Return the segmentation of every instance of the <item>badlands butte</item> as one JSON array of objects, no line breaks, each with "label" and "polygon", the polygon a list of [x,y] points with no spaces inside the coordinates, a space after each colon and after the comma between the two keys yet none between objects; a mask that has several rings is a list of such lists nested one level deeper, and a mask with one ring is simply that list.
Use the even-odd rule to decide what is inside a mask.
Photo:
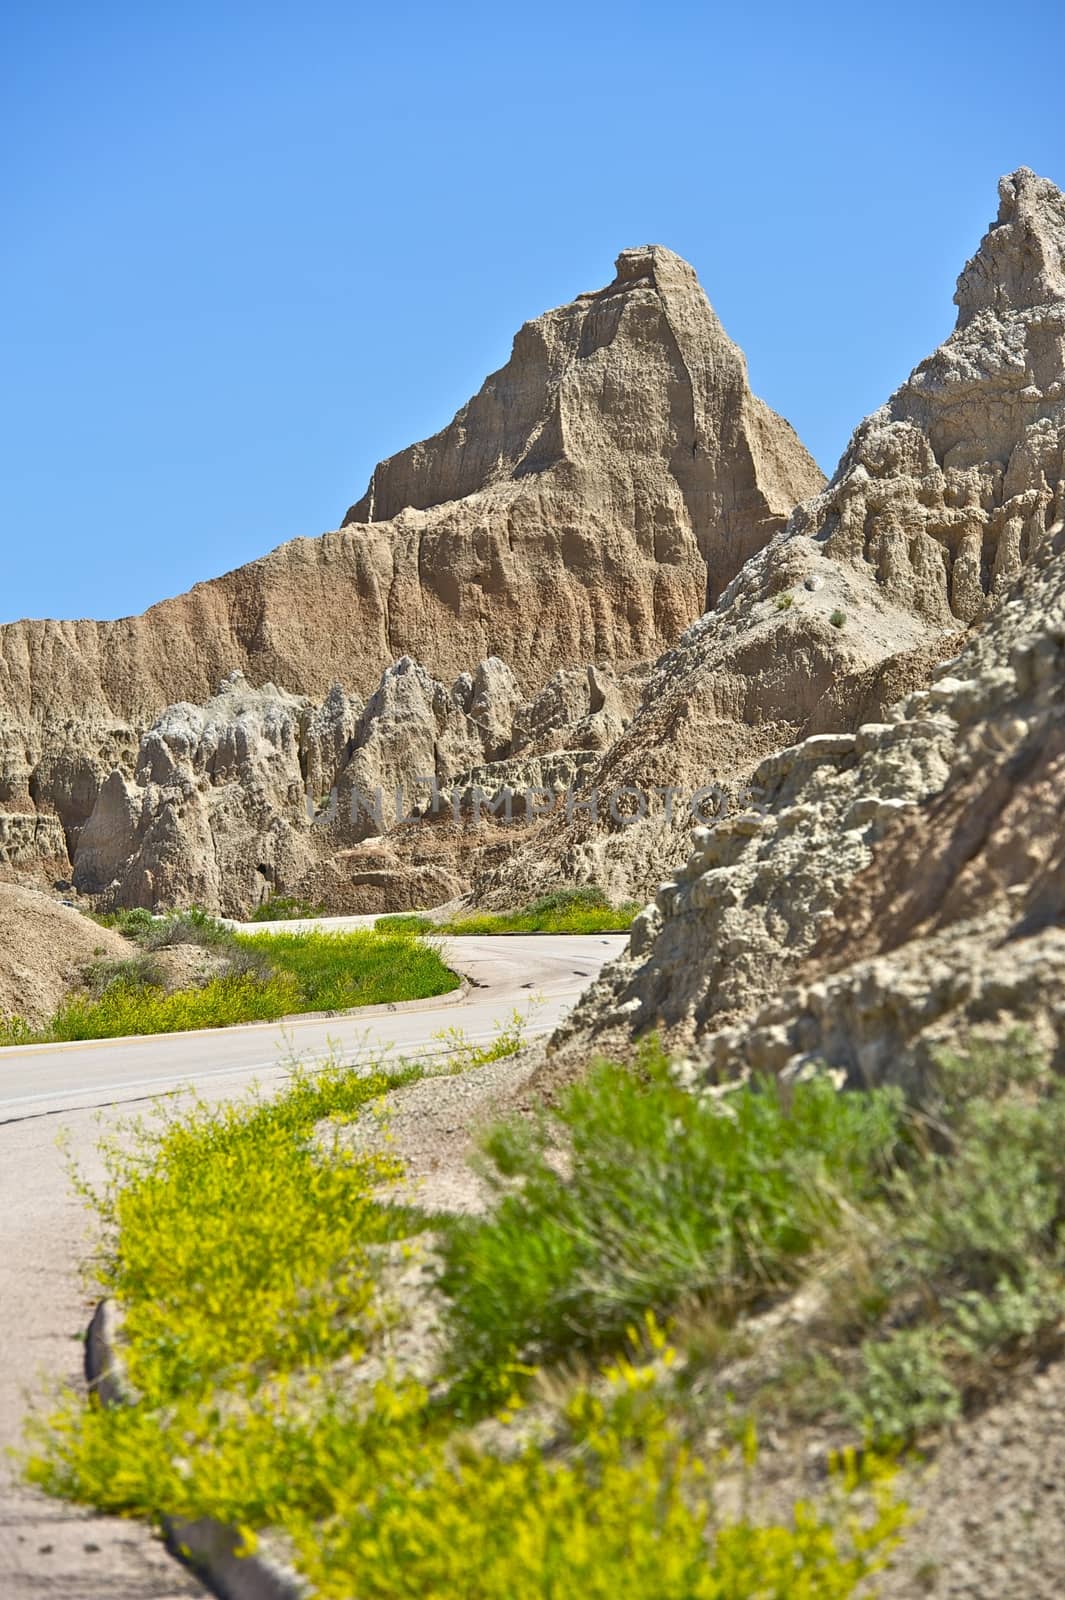
[{"label": "badlands butte", "polygon": [[[596,883],[613,898],[646,900],[625,957],[606,972],[557,1039],[544,1072],[657,1025],[713,1072],[734,1056],[757,1068],[823,1055],[868,1078],[919,1066],[923,1051],[971,1024],[1018,1014],[1055,1038],[1065,967],[1061,814],[1065,671],[1065,196],[1024,167],[1000,181],[998,214],[957,280],[955,329],[856,430],[829,484],[788,424],[750,392],[745,364],[687,264],[660,245],[622,251],[611,283],[523,326],[507,363],[439,434],[382,462],[337,531],[285,544],[257,561],[121,622],[18,622],[0,629],[0,874],[100,910],[189,904],[240,916],[274,895],[292,895],[337,912],[401,910],[456,900],[501,909],[563,884]],[[606,808],[563,804],[628,789],[717,787],[717,814],[696,828],[685,804],[619,823]],[[429,776],[461,798],[432,817],[384,825],[350,799]],[[535,787],[560,796],[552,815],[473,827],[473,793]]]}]

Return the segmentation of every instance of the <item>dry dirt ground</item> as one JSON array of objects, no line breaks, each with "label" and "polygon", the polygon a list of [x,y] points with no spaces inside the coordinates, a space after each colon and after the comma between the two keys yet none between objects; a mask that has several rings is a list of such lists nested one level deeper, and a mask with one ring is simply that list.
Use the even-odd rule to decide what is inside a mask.
[{"label": "dry dirt ground", "polygon": [[100,926],[42,892],[0,882],[0,1015],[19,1016],[34,1026],[46,1024],[72,986],[76,986],[85,967],[97,960],[124,960],[136,951],[121,935]]}]

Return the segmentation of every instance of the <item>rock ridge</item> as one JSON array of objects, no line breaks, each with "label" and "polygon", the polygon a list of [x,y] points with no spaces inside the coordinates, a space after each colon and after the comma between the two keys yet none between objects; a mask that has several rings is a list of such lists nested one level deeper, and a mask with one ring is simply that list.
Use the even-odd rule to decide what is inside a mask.
[{"label": "rock ridge", "polygon": [[382,463],[343,526],[316,539],[292,539],[261,558],[134,617],[103,623],[26,621],[0,627],[0,812],[58,816],[71,854],[108,775],[119,766],[132,777],[140,737],[170,704],[205,705],[229,672],[318,701],[336,684],[365,699],[391,662],[410,655],[443,682],[490,655],[504,658],[528,698],[558,670],[603,665],[623,671],[658,654],[785,519],[796,502],[824,480],[788,425],[750,395],[745,363],[709,306],[692,269],[670,252],[654,246],[632,258],[652,261],[653,272],[615,280],[602,297],[585,296],[523,325],[509,361],[439,434]]}]

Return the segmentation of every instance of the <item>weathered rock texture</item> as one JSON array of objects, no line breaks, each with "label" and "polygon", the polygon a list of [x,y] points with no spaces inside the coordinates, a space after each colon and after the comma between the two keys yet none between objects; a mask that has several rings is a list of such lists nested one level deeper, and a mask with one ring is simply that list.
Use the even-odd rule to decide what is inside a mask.
[{"label": "weathered rock texture", "polygon": [[816,736],[767,758],[756,771],[749,809],[698,833],[694,854],[637,919],[626,957],[607,972],[558,1043],[570,1048],[656,1026],[690,1049],[697,1071],[720,1077],[742,1070],[786,1073],[823,1059],[862,1082],[915,1079],[927,1067],[932,1050],[962,1041],[975,1027],[1025,1025],[1038,1033],[1060,1062],[1065,1025],[1065,522],[1047,534],[1017,585],[956,659],[942,664],[928,689],[909,695],[881,723],[862,725],[852,734]]},{"label": "weathered rock texture", "polygon": [[[595,881],[618,899],[649,891],[689,851],[692,795],[717,785],[733,804],[771,754],[876,722],[989,616],[1065,515],[1065,198],[1024,168],[1002,182],[999,216],[959,278],[956,331],[855,434],[831,484],[784,515],[819,478],[788,429],[749,395],[742,358],[723,333],[688,266],[659,247],[622,253],[614,283],[524,327],[509,361],[441,434],[381,464],[340,532],[293,545],[130,623],[31,626],[0,632],[0,872],[56,845],[55,827],[30,826],[35,814],[58,814],[79,887],[129,905],[194,899],[239,912],[275,890],[323,899],[333,909],[386,909],[472,891],[486,905],[514,904],[563,882]],[[460,793],[460,813],[475,807],[478,789],[571,790],[572,810],[477,840],[436,813],[436,825],[395,824],[397,789],[409,808],[419,779]],[[772,934],[706,983],[716,1008],[776,968]],[[898,799],[932,792],[945,774],[907,754]],[[209,701],[203,678],[216,665],[238,668],[241,706]],[[850,862],[844,820],[826,810],[823,834],[833,872]],[[797,928],[834,903],[828,891],[780,909]],[[143,708],[167,678],[196,684],[171,710]],[[619,820],[635,790],[653,797],[643,818]],[[640,661],[684,629],[652,668]],[[72,718],[67,689],[91,709]],[[357,803],[381,793],[383,812]]]},{"label": "weathered rock texture", "polygon": [[338,683],[352,696],[372,693],[385,666],[409,653],[433,676],[449,682],[472,661],[503,657],[528,697],[558,670],[591,662],[625,667],[657,655],[823,479],[788,425],[750,394],[743,356],[721,328],[690,267],[667,250],[653,246],[622,253],[615,282],[523,327],[510,359],[442,433],[378,466],[367,492],[337,532],[285,544],[266,557],[136,617],[115,622],[24,622],[0,628],[0,813],[57,815],[71,853],[113,769],[133,778],[141,736],[170,704],[205,705],[223,678],[239,669],[252,685],[277,684],[289,695],[319,701]]},{"label": "weathered rock texture", "polygon": [[[882,718],[887,705],[926,679],[936,658],[953,653],[959,630],[985,618],[1065,514],[1065,197],[1050,183],[1023,168],[1000,182],[1000,214],[957,281],[958,327],[889,400],[857,429],[829,487],[796,509],[786,528],[746,564],[710,612],[693,624],[654,668],[633,723],[588,779],[604,793],[616,785],[678,785],[686,794],[712,783],[741,788],[767,752],[820,732],[840,732]],[[677,826],[656,818],[621,829],[602,806],[597,820],[582,813],[545,845],[538,838],[478,881],[477,896],[494,905],[521,898],[558,878],[598,881],[616,893],[647,892],[687,851],[692,819],[681,801]]]},{"label": "weathered rock texture", "polygon": [[448,687],[407,656],[387,668],[365,707],[334,688],[321,705],[231,673],[204,707],[180,703],[166,709],[142,737],[132,776],[116,766],[104,781],[74,850],[73,885],[102,905],[166,907],[193,902],[234,916],[246,913],[276,892],[293,894],[336,911],[402,910],[450,900],[469,889],[473,860],[493,860],[513,848],[516,839],[485,810],[486,829],[471,825],[482,803],[508,787],[519,792],[513,813],[520,816],[526,789],[558,791],[576,780],[598,741],[624,725],[625,686],[606,668],[559,674],[534,702],[523,701],[512,673],[500,659],[489,657]]},{"label": "weathered rock texture", "polygon": [[[660,610],[673,615],[663,643],[683,627],[690,605],[659,571],[699,574],[700,600],[716,596],[752,553],[782,526],[794,505],[820,481],[820,473],[789,427],[750,394],[743,355],[722,330],[687,263],[659,246],[622,251],[613,284],[526,324],[516,337],[511,359],[439,434],[378,465],[365,496],[347,513],[349,525],[392,520],[418,537],[428,571],[448,572],[453,591],[431,597],[452,609],[444,627],[460,638],[470,621],[471,587],[506,609],[525,598],[550,605],[519,614],[520,641],[506,656],[523,672],[529,650],[537,650],[541,681],[559,628],[577,627],[583,659],[639,660]],[[614,606],[574,599],[573,574],[591,574],[602,599],[623,599],[616,586],[636,562],[646,586]],[[541,580],[521,594],[513,579],[523,560]],[[467,660],[487,641],[475,634],[464,639]],[[446,517],[419,518],[413,513],[446,508]],[[635,624],[635,648],[623,641]]]},{"label": "weathered rock texture", "polygon": [[332,698],[340,724],[324,737],[322,711],[269,685],[253,690],[241,674],[233,674],[204,708],[182,703],[168,708],[143,736],[133,777],[115,767],[101,786],[95,806],[80,833],[74,857],[74,882],[79,890],[97,894],[107,890],[112,906],[165,906],[194,902],[216,910],[241,909],[259,902],[279,878],[298,878],[314,859],[308,846],[302,754],[304,737],[320,766],[322,745],[330,749],[342,742],[349,710],[347,702]]},{"label": "weathered rock texture", "polygon": [[999,182],[999,216],[957,281],[957,329],[857,431],[830,486],[794,517],[790,533],[814,537],[836,558],[873,567],[884,596],[944,626],[978,619],[1008,587],[1055,523],[1065,518],[1065,195],[1024,167]]}]

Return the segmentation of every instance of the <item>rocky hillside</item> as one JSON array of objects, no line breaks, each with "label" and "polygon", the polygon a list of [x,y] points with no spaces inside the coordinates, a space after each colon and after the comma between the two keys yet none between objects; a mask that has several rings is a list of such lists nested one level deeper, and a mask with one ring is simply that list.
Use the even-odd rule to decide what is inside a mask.
[{"label": "rocky hillside", "polygon": [[[878,585],[936,623],[976,622],[965,648],[874,721],[856,715],[850,729],[810,736],[763,759],[753,772],[745,807],[695,834],[694,850],[637,920],[627,956],[605,976],[560,1044],[567,1048],[656,1026],[692,1050],[698,1069],[716,1075],[737,1070],[799,1071],[807,1060],[825,1059],[864,1082],[919,1076],[935,1046],[957,1042],[978,1026],[1022,1021],[1058,1056],[1065,993],[1062,766],[1065,732],[1065,199],[1052,186],[1023,171],[1003,181],[1001,215],[959,280],[959,327],[951,339],[857,435],[829,491],[794,516],[785,535],[743,573],[724,609],[692,631],[713,637],[732,606],[767,582],[793,549],[808,549],[812,528],[827,556],[849,573],[872,567]],[[875,479],[868,464],[878,460],[892,469]]]},{"label": "rocky hillside", "polygon": [[[446,681],[493,653],[506,660],[529,697],[558,669],[592,662],[624,668],[657,655],[785,521],[796,501],[820,487],[822,476],[788,425],[750,394],[743,356],[723,331],[691,269],[667,250],[651,247],[622,253],[614,282],[524,326],[509,361],[441,434],[380,465],[341,530],[285,544],[262,559],[133,618],[112,622],[23,622],[0,628],[0,851],[8,834],[17,834],[21,865],[34,838],[30,825],[9,818],[58,817],[70,855],[111,772],[133,776],[141,736],[171,703],[204,705],[231,672],[319,701],[337,684],[347,696],[368,696],[385,668],[406,653]],[[51,834],[41,842],[51,872],[57,843]]]},{"label": "rocky hillside", "polygon": [[[887,402],[858,427],[829,487],[797,508],[784,530],[746,565],[718,601],[655,665],[634,722],[588,780],[602,788],[673,783],[688,793],[716,780],[738,794],[766,754],[816,733],[853,731],[861,722],[880,721],[891,703],[927,681],[936,660],[955,654],[963,632],[988,616],[1065,516],[1065,198],[1054,185],[1023,168],[1001,181],[999,214],[957,281],[957,328]],[[557,877],[596,880],[619,892],[647,892],[687,853],[691,821],[682,805],[679,827],[669,828],[658,817],[622,830],[608,816],[579,817],[544,849],[539,841],[481,879],[477,892],[491,903],[527,894]]]}]

